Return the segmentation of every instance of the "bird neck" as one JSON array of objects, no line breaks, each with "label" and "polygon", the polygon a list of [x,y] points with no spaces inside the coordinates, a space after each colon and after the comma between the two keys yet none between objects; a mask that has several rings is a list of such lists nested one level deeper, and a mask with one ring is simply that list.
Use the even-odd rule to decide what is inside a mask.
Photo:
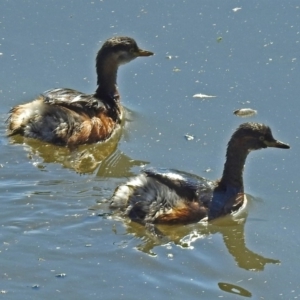
[{"label": "bird neck", "polygon": [[220,181],[220,185],[227,185],[243,189],[243,171],[245,163],[247,156],[250,152],[248,147],[238,139],[232,139],[228,144],[226,156],[226,161],[224,165],[223,175]]},{"label": "bird neck", "polygon": [[249,148],[243,143],[238,139],[231,139],[228,144],[226,156],[226,160],[222,177],[217,183],[217,185],[213,192],[212,199],[210,204],[208,216],[210,220],[218,217],[221,215],[230,213],[234,209],[238,207],[243,202],[243,198],[238,197],[244,194],[243,179],[243,172],[244,166],[247,156],[249,152]]},{"label": "bird neck", "polygon": [[107,101],[107,98],[110,103],[112,99],[115,102],[119,100],[119,96],[116,82],[117,78],[118,65],[115,58],[112,55],[104,53],[105,54],[98,53],[96,64],[97,77],[97,81],[98,87],[96,91],[96,96],[100,96],[103,101]]},{"label": "bird neck", "polygon": [[101,100],[106,106],[108,110],[108,113],[115,121],[120,122],[121,107],[120,104],[120,97],[117,86],[116,81],[117,77],[118,65],[116,61],[113,56],[105,53],[99,53],[96,60],[97,82],[98,86],[95,93],[95,97]]}]

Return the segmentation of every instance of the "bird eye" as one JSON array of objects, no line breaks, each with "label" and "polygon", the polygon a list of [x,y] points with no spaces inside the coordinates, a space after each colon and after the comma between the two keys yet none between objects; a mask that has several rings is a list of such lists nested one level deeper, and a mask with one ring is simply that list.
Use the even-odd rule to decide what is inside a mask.
[{"label": "bird eye", "polygon": [[132,53],[134,53],[135,52],[134,48],[130,48],[129,52]]},{"label": "bird eye", "polygon": [[264,141],[265,139],[265,137],[263,136],[261,136],[260,135],[259,140]]}]

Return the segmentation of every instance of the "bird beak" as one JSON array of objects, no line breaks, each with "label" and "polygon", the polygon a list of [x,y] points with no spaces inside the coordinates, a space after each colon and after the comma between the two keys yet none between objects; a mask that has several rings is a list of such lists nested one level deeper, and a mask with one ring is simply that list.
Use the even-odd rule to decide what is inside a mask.
[{"label": "bird beak", "polygon": [[272,147],[284,149],[289,149],[290,147],[289,145],[282,142],[274,139],[273,141],[269,141],[265,140],[264,142],[267,146],[268,147]]},{"label": "bird beak", "polygon": [[141,49],[138,49],[138,52],[136,53],[137,57],[140,56],[151,56],[155,54],[153,52]]}]

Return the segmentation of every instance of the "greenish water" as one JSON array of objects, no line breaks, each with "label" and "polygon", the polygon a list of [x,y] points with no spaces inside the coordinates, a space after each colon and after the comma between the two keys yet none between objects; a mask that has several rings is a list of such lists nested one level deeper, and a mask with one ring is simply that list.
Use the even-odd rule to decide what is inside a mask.
[{"label": "greenish water", "polygon": [[[96,1],[88,3],[51,1],[2,1],[0,15],[0,98],[0,179],[1,204],[0,263],[0,290],[2,299],[147,299],[213,299],[219,297],[226,299],[252,298],[257,299],[293,299],[300,296],[298,277],[299,221],[299,119],[299,5],[297,1],[248,2],[200,1]],[[244,121],[262,122],[271,126],[275,137],[291,145],[288,151],[267,149],[250,154],[245,167],[245,187],[249,200],[248,211],[235,222],[229,219],[208,225],[161,226],[167,238],[162,241],[149,237],[142,226],[112,215],[106,204],[98,205],[99,201],[109,198],[116,186],[148,165],[178,169],[212,179],[218,178],[222,172],[227,141],[235,128]],[[105,39],[115,34],[133,36],[140,46],[156,53],[154,57],[134,61],[120,69],[118,80],[127,119],[120,135],[105,145],[82,146],[76,152],[20,137],[9,138],[5,137],[5,119],[12,106],[32,99],[45,90],[56,87],[69,87],[89,93],[95,90],[95,53]],[[259,112],[255,117],[243,119],[233,116],[233,110],[249,106]],[[217,96],[202,100],[192,96],[198,93]],[[194,140],[186,141],[185,134],[194,136]]]}]

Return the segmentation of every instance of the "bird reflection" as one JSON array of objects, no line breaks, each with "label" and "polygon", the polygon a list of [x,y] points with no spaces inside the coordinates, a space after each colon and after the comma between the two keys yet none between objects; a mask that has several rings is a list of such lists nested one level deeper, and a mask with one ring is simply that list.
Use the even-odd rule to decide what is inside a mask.
[{"label": "bird reflection", "polygon": [[126,177],[136,175],[130,171],[133,166],[142,166],[148,164],[148,162],[132,159],[123,153],[117,147],[122,136],[127,136],[126,124],[132,121],[131,119],[134,112],[130,111],[126,108],[126,119],[120,130],[115,133],[110,139],[102,143],[86,145],[81,145],[73,149],[66,147],[57,146],[34,139],[24,137],[20,135],[11,136],[10,141],[11,143],[23,145],[28,154],[27,154],[32,163],[40,169],[42,170],[46,169],[44,163],[58,163],[64,167],[75,171],[82,174],[94,173],[98,176],[107,177]]},{"label": "bird reflection", "polygon": [[[158,238],[148,233],[143,226],[135,222],[132,222],[128,219],[123,220],[126,228],[126,233],[137,237],[142,241],[135,247],[139,250],[153,256],[156,255],[153,249],[158,246],[163,246],[170,242],[183,248],[191,248],[196,240],[207,238],[213,234],[221,234],[225,245],[228,251],[234,259],[238,267],[251,271],[261,271],[265,269],[266,264],[280,264],[279,260],[268,258],[258,254],[247,248],[245,239],[244,228],[248,213],[246,209],[244,212],[239,215],[234,217],[229,215],[208,223],[201,223],[185,225],[161,225],[157,226],[159,230],[162,234],[162,238]],[[248,202],[251,202],[251,196],[247,195]],[[115,229],[115,233],[118,234],[118,233]]]},{"label": "bird reflection", "polygon": [[62,165],[63,167],[74,170],[79,173],[93,173],[102,162],[116,151],[120,137],[120,133],[119,133],[103,144],[83,145],[73,149],[69,149],[71,148],[57,146],[32,139],[23,137],[19,135],[13,136],[10,139],[12,143],[25,145],[23,146],[28,153],[29,160],[30,158],[33,164],[42,169],[44,169],[44,163],[57,163]]}]

